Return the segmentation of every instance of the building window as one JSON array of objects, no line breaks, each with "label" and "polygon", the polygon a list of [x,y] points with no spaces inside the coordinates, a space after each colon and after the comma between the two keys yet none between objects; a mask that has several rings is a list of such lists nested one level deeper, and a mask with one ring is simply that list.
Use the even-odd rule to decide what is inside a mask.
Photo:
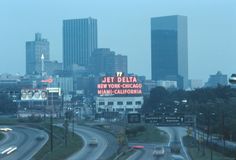
[{"label": "building window", "polygon": [[108,105],[113,105],[113,102],[108,102]]},{"label": "building window", "polygon": [[126,108],[127,113],[128,112],[132,112],[134,110],[131,108]]},{"label": "building window", "polygon": [[105,102],[99,102],[99,105],[105,105]]},{"label": "building window", "polygon": [[141,105],[141,101],[136,101],[135,104],[137,105]]},{"label": "building window", "polygon": [[120,112],[124,111],[124,108],[117,108],[116,111]]},{"label": "building window", "polygon": [[127,101],[126,104],[128,105],[132,105],[132,101]]},{"label": "building window", "polygon": [[118,105],[123,105],[123,102],[122,101],[118,101],[117,104]]},{"label": "building window", "polygon": [[142,109],[139,108],[135,109],[135,111],[140,112],[141,110]]},{"label": "building window", "polygon": [[101,108],[98,108],[98,112],[104,112],[105,110]]}]

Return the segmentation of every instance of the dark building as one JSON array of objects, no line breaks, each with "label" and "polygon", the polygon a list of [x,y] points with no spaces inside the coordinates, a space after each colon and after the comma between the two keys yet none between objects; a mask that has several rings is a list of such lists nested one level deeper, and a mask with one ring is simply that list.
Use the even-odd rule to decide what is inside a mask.
[{"label": "dark building", "polygon": [[40,33],[36,33],[35,36],[35,41],[30,41],[26,42],[26,74],[30,75],[31,74],[41,74],[42,70],[42,63],[41,58],[42,54],[44,55],[44,59],[45,61],[49,61],[50,57],[49,56],[49,43],[46,39],[42,39]]},{"label": "dark building", "polygon": [[64,70],[71,70],[74,64],[87,67],[89,62],[89,58],[93,52],[97,47],[97,20],[92,18],[83,18],[85,19],[80,19],[64,20],[63,23],[63,66]]},{"label": "dark building", "polygon": [[45,61],[44,63],[45,69],[45,73],[46,71],[47,75],[55,75],[57,72],[62,70],[62,63],[61,63],[57,61]]},{"label": "dark building", "polygon": [[182,88],[186,89],[188,82],[188,55],[187,32],[187,17],[185,16],[173,15],[175,16],[170,16],[151,18],[151,56],[152,80],[166,80],[177,81],[178,88]]},{"label": "dark building", "polygon": [[119,54],[115,56],[115,72],[122,72],[126,75],[128,72],[128,63],[127,65],[128,61],[127,56],[121,55]]},{"label": "dark building", "polygon": [[99,48],[94,51],[92,57],[91,55],[90,63],[90,67],[93,74],[98,75],[100,74],[113,75],[117,72],[122,72],[126,74],[127,72],[127,56],[120,55],[116,55],[114,51],[112,51],[108,48]]}]

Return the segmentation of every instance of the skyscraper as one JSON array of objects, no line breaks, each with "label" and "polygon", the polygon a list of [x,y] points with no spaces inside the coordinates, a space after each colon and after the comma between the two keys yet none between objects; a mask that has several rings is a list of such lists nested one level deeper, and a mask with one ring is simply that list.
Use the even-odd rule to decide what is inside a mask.
[{"label": "skyscraper", "polygon": [[152,80],[173,80],[177,81],[178,88],[187,88],[188,80],[188,56],[187,23],[187,17],[185,16],[173,15],[175,16],[171,16],[159,17],[151,18],[151,56]]},{"label": "skyscraper", "polygon": [[97,47],[97,20],[92,18],[83,18],[85,19],[80,19],[64,20],[63,23],[63,66],[64,70],[71,70],[74,64],[87,67],[89,62],[89,58],[93,52]]},{"label": "skyscraper", "polygon": [[41,74],[42,70],[42,65],[41,58],[42,54],[44,55],[44,59],[45,61],[49,61],[49,41],[48,43],[47,39],[42,39],[40,33],[36,33],[35,36],[35,41],[27,41],[26,44],[26,74],[30,75],[31,74]]}]

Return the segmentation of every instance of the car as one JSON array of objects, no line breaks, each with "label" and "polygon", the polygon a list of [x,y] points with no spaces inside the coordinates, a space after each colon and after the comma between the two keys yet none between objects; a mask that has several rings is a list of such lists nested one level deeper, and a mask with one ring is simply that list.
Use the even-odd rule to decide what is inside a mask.
[{"label": "car", "polygon": [[6,148],[0,149],[0,157],[4,157],[4,156],[8,155],[17,150],[17,146],[13,145],[14,146],[10,146]]},{"label": "car", "polygon": [[97,146],[98,144],[98,142],[96,138],[91,138],[88,143],[89,146]]},{"label": "car", "polygon": [[163,146],[155,146],[153,152],[153,156],[155,157],[164,156],[165,152],[165,150]]},{"label": "car", "polygon": [[181,149],[181,145],[180,141],[174,141],[170,143],[171,154],[172,153],[174,153],[179,154]]},{"label": "car", "polygon": [[12,129],[10,128],[0,128],[0,131],[9,132],[7,131],[12,131]]},{"label": "car", "polygon": [[139,145],[135,145],[131,147],[134,149],[143,149],[145,147],[140,145]]},{"label": "car", "polygon": [[171,160],[185,160],[185,158],[183,156],[179,155],[172,155],[171,158]]},{"label": "car", "polygon": [[41,134],[42,135],[37,136],[36,139],[36,140],[40,141],[44,139],[45,137],[45,136]]}]

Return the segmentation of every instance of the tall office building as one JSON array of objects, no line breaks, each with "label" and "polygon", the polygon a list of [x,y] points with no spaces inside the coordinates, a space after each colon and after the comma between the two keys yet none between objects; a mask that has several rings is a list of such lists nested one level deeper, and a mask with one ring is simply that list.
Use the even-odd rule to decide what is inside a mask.
[{"label": "tall office building", "polygon": [[35,40],[33,41],[27,41],[26,44],[26,74],[30,75],[31,74],[41,74],[42,70],[42,63],[41,58],[42,54],[44,55],[44,59],[45,61],[49,61],[49,41],[48,43],[47,39],[42,39],[41,35],[40,33],[36,33],[35,36]]},{"label": "tall office building", "polygon": [[166,80],[177,81],[178,88],[182,88],[186,89],[188,84],[188,51],[187,28],[187,17],[185,16],[173,15],[175,16],[171,16],[159,17],[151,18],[151,54],[152,80]]},{"label": "tall office building", "polygon": [[63,66],[64,70],[71,70],[73,65],[76,65],[83,66],[87,67],[89,62],[89,58],[93,52],[97,47],[97,20],[92,18],[86,18],[84,19],[80,19],[64,20],[63,23]]}]

